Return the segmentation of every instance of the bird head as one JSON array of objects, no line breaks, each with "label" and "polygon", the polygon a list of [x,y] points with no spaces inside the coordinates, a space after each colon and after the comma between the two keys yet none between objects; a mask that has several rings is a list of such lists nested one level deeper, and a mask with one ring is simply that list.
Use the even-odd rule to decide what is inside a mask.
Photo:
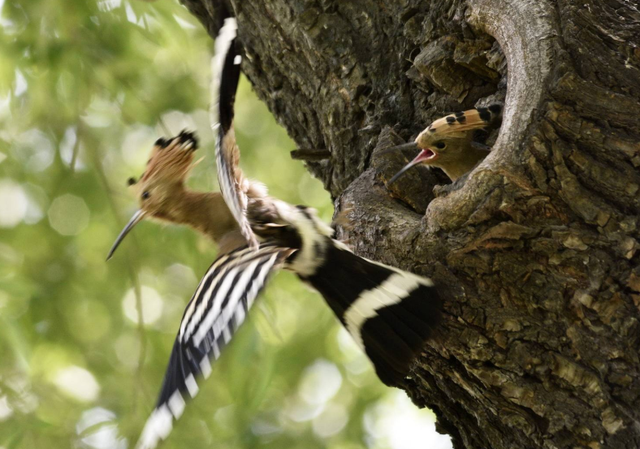
[{"label": "bird head", "polygon": [[145,170],[139,179],[129,178],[128,183],[138,200],[140,207],[134,214],[115,241],[108,255],[107,260],[111,258],[118,246],[135,225],[147,217],[161,219],[170,220],[175,209],[175,201],[181,197],[177,194],[183,191],[185,181],[193,165],[193,153],[198,147],[198,142],[194,133],[183,130],[178,136],[168,139],[160,138],[155,143]]},{"label": "bird head", "polygon": [[394,176],[389,182],[392,183],[408,170],[417,165],[424,165],[442,167],[452,164],[464,157],[464,152],[469,151],[473,136],[473,131],[487,126],[501,113],[501,106],[496,104],[486,108],[473,109],[448,115],[437,120],[432,123],[418,135],[414,142],[387,149],[383,153],[406,149],[421,149],[420,153]]}]

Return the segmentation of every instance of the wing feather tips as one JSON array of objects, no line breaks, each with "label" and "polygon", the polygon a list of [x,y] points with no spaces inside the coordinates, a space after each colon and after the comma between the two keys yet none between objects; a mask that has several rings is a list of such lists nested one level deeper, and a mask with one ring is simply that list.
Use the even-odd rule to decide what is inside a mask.
[{"label": "wing feather tips", "polygon": [[258,242],[247,220],[245,212],[248,200],[247,193],[256,193],[256,189],[251,189],[252,184],[246,181],[239,167],[239,152],[233,128],[234,108],[234,103],[240,75],[240,64],[242,59],[237,50],[237,24],[235,18],[226,18],[222,27],[216,39],[215,54],[212,60],[212,72],[210,113],[212,129],[217,134],[216,147],[216,158],[218,178],[221,192],[232,214],[239,226],[242,234],[252,248],[258,248]]},{"label": "wing feather tips", "polygon": [[228,131],[233,117],[233,103],[235,96],[239,74],[239,66],[236,62],[235,41],[237,33],[237,23],[235,18],[230,17],[225,19],[224,23],[220,30],[215,40],[215,54],[212,59],[211,66],[212,75],[211,88],[212,101],[211,104],[211,115],[216,118],[211,123],[221,123],[224,131]]},{"label": "wing feather tips", "polygon": [[171,432],[173,425],[173,416],[167,404],[164,404],[160,407],[155,409],[147,421],[139,440],[136,445],[136,449],[152,449],[156,448],[160,441],[165,439]]},{"label": "wing feather tips", "polygon": [[384,384],[391,386],[398,386],[409,372],[413,361],[421,354],[425,341],[432,337],[433,329],[440,323],[442,304],[436,288],[422,285],[394,304],[377,310],[376,316],[367,319],[363,324],[360,330],[365,351],[373,363],[377,374]]},{"label": "wing feather tips", "polygon": [[[211,362],[217,359],[244,320],[252,303],[266,284],[271,273],[282,265],[292,250],[268,246],[263,246],[256,252],[247,248],[241,249],[220,257],[207,272],[201,286],[224,283],[226,278],[235,281],[230,291],[220,292],[215,286],[198,289],[191,302],[196,308],[198,297],[205,303],[221,304],[216,318],[211,323],[205,322],[202,316],[195,325],[195,330],[199,331],[201,326],[206,326],[200,337],[180,331],[174,343],[164,380],[156,407],[147,421],[136,448],[141,449],[153,449],[171,433],[173,421],[180,418],[186,406],[186,402],[197,394],[199,390],[198,382],[201,377],[208,378],[211,372]],[[193,309],[189,305],[182,319],[188,321],[193,315]],[[239,273],[245,273],[245,278],[240,282]],[[180,329],[186,328],[182,322]]]},{"label": "wing feather tips", "polygon": [[198,375],[201,371],[199,362],[194,359],[194,354],[190,351],[185,351],[185,349],[178,339],[176,339],[173,347],[163,383],[159,397],[156,405],[156,409],[167,403],[175,392],[186,393],[188,390],[186,379],[195,374]]}]

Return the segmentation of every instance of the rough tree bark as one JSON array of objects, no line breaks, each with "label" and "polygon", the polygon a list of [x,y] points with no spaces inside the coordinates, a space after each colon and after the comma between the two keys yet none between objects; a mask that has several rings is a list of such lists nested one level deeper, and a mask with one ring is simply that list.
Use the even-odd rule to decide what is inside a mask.
[{"label": "rough tree bark", "polygon": [[[302,149],[328,149],[330,158],[306,164],[335,198],[336,211],[349,209],[350,228],[340,230],[360,254],[421,273],[446,286],[446,317],[435,339],[429,342],[404,387],[417,405],[431,407],[438,416],[439,429],[451,435],[455,448],[640,448],[640,359],[639,354],[640,254],[640,10],[636,0],[404,0],[393,2],[370,0],[231,0],[181,0],[215,37],[223,8],[234,12],[246,55],[242,67],[256,91]],[[442,114],[504,99],[506,107],[503,124],[490,156],[464,179],[446,189],[432,189],[445,181],[436,171],[418,170],[389,189],[384,183],[405,161],[402,156],[376,156],[377,149],[412,138],[428,123]]]}]

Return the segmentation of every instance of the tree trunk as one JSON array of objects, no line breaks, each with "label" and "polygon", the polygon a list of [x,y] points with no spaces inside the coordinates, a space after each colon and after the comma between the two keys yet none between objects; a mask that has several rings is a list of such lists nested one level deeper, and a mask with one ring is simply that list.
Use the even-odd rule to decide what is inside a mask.
[{"label": "tree trunk", "polygon": [[[242,67],[260,97],[302,149],[329,150],[328,159],[307,162],[309,170],[322,181],[350,222],[338,235],[349,239],[358,254],[430,276],[445,289],[445,319],[403,386],[416,404],[435,410],[440,430],[451,435],[455,448],[640,448],[640,359],[639,354],[640,246],[640,10],[636,0],[403,0],[395,2],[368,0],[233,0],[224,5],[214,0],[182,0],[215,37],[225,7],[237,18],[245,56]],[[376,155],[376,150],[415,137],[430,121],[450,112],[497,101],[505,101],[504,121],[490,156],[472,172],[447,188],[432,189],[446,179],[436,170],[419,169],[388,188],[385,182],[407,161],[400,155]]]}]

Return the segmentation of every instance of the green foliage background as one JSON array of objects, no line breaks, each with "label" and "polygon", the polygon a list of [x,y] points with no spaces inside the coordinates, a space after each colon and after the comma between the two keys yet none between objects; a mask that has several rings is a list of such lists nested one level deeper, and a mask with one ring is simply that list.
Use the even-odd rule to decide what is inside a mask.
[{"label": "green foliage background", "polygon": [[[151,145],[160,136],[176,135],[183,128],[198,129],[205,159],[194,171],[189,185],[201,189],[215,188],[211,133],[207,116],[209,71],[212,42],[194,18],[176,2],[54,0],[0,1],[0,355],[0,448],[83,448],[132,447],[156,399],[182,311],[204,271],[216,256],[213,245],[187,229],[144,222],[135,229],[108,264],[104,260],[111,243],[137,205],[124,186],[127,178],[142,173]],[[299,448],[416,447],[394,441],[393,419],[403,416],[419,430],[432,418],[415,410],[401,392],[384,388],[372,372],[368,362],[340,327],[322,300],[286,272],[276,278],[193,401],[164,446],[168,448],[190,447],[245,448]],[[237,129],[246,173],[266,183],[274,195],[291,202],[313,205],[329,221],[333,210],[328,194],[287,153],[295,147],[243,80],[238,97]],[[136,318],[142,303],[145,322]]]}]

